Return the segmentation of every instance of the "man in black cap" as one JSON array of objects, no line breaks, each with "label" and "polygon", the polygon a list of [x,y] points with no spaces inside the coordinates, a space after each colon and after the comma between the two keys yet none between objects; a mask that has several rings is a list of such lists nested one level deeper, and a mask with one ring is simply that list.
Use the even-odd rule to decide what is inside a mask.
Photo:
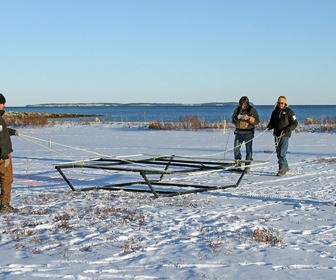
[{"label": "man in black cap", "polygon": [[19,211],[10,205],[12,185],[13,179],[13,171],[11,155],[10,155],[13,150],[11,141],[10,136],[14,135],[18,135],[18,131],[7,127],[5,120],[3,118],[3,114],[6,112],[2,109],[5,107],[6,100],[4,96],[0,92],[0,176],[1,194],[1,198],[0,213],[14,213]]},{"label": "man in black cap", "polygon": [[[253,159],[252,142],[253,142],[255,126],[260,123],[259,116],[255,108],[250,105],[249,100],[247,96],[242,96],[239,101],[239,105],[234,111],[232,115],[232,122],[235,126],[234,153],[234,157],[236,164],[236,166],[240,167],[242,158],[241,151],[241,145],[245,142],[246,151],[245,164],[246,166],[250,165]],[[246,170],[247,174],[249,172],[249,168],[247,166]]]}]

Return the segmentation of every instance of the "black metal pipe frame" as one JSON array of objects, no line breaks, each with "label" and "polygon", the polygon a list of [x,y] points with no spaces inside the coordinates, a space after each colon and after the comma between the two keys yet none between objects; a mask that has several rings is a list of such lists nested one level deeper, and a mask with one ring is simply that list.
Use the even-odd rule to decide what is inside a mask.
[{"label": "black metal pipe frame", "polygon": [[[89,187],[79,190],[82,191],[87,191],[96,189],[113,190],[120,190],[134,192],[151,192],[155,198],[159,198],[159,194],[162,196],[172,196],[217,190],[221,190],[229,188],[234,188],[238,187],[246,173],[246,169],[243,170],[236,183],[232,185],[223,186],[203,185],[189,184],[166,182],[161,181],[165,175],[180,173],[192,172],[208,170],[227,170],[228,167],[232,167],[234,163],[225,162],[217,160],[200,161],[194,160],[184,160],[175,159],[173,155],[171,156],[160,156],[148,159],[134,160],[127,160],[103,158],[91,160],[92,163],[72,163],[57,165],[55,167],[72,191],[76,191],[75,187],[71,183],[62,170],[63,168],[67,169],[76,168],[89,168],[116,171],[139,173],[142,177],[144,181],[137,181],[106,185],[106,186]],[[194,188],[191,190],[178,191],[160,190],[156,190],[153,186],[167,186],[185,188]],[[141,167],[131,167],[137,164],[148,164],[155,165],[164,169],[148,169]],[[129,187],[136,185],[147,185],[150,189],[131,188]],[[149,180],[147,175],[156,175],[160,175],[159,180]],[[173,166],[174,167],[180,167],[180,169],[170,171],[168,169]]]}]

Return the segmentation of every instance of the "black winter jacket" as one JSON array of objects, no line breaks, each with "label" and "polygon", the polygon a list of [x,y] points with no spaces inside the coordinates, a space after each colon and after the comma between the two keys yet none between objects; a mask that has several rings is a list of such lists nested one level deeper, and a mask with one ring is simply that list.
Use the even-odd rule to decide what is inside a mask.
[{"label": "black winter jacket", "polygon": [[269,130],[274,129],[273,134],[276,136],[280,136],[283,131],[283,137],[291,137],[291,132],[296,128],[298,124],[294,111],[288,107],[286,107],[282,110],[277,106],[273,111],[268,125],[267,127]]},{"label": "black winter jacket", "polygon": [[15,134],[16,130],[12,129],[7,127],[6,123],[2,117],[5,112],[4,110],[0,110],[0,158],[4,160],[8,158],[8,156],[12,151],[13,153],[12,145],[10,137],[11,136]]}]

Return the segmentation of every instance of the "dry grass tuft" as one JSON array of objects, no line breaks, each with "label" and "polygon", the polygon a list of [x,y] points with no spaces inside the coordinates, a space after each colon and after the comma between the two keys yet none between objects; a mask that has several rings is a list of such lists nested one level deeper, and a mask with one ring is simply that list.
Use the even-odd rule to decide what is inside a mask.
[{"label": "dry grass tuft", "polygon": [[228,122],[224,121],[221,123],[210,123],[203,120],[198,116],[194,115],[189,115],[185,116],[181,116],[177,122],[171,122],[153,121],[149,123],[149,129],[158,130],[189,130],[210,129],[225,129],[229,128],[227,123]]},{"label": "dry grass tuft", "polygon": [[282,244],[283,242],[283,238],[279,236],[278,232],[275,231],[267,228],[257,228],[250,232],[248,236],[248,237],[252,239],[253,241],[265,243],[273,246],[278,244]]},{"label": "dry grass tuft", "polygon": [[[12,112],[10,111],[5,113],[3,117],[8,125],[15,127],[44,127],[48,125],[55,125],[55,120],[59,120],[60,122],[64,122],[64,118],[82,118],[93,117],[93,115],[72,114],[66,113],[62,114],[46,113],[37,113],[31,112],[33,113],[21,112]],[[86,120],[83,124],[89,125],[94,122],[98,122],[97,117],[92,120]]]},{"label": "dry grass tuft", "polygon": [[207,244],[207,246],[211,249],[212,253],[216,254],[217,253],[223,248],[223,243],[224,245],[225,239],[223,237],[219,237],[215,240],[209,240]]},{"label": "dry grass tuft", "polygon": [[320,157],[322,158],[317,158],[316,160],[317,162],[326,163],[336,163],[336,157],[324,158]]},{"label": "dry grass tuft", "polygon": [[23,113],[19,114],[5,114],[4,116],[5,122],[6,120],[7,125],[11,126],[20,127],[43,127],[47,125],[48,124],[48,120],[46,116],[42,114],[38,113],[31,113],[29,114]]}]

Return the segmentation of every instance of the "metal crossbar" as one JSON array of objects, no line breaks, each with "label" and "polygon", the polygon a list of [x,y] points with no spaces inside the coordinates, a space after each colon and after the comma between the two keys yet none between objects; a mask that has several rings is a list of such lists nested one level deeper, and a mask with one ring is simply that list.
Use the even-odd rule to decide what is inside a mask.
[{"label": "metal crossbar", "polygon": [[[141,176],[143,180],[137,181],[130,181],[122,183],[111,184],[103,186],[88,187],[80,189],[80,191],[86,191],[95,189],[112,190],[120,190],[136,192],[151,192],[156,199],[160,196],[173,196],[194,193],[238,187],[238,186],[246,173],[246,169],[243,169],[236,183],[225,186],[220,186],[186,183],[175,183],[171,181],[167,182],[163,180],[165,176],[169,176],[173,174],[194,173],[192,172],[229,170],[234,168],[234,162],[212,159],[201,160],[193,158],[177,157],[171,155],[169,156],[157,156],[135,160],[131,159],[111,158],[100,158],[79,162],[73,162],[56,165],[55,167],[72,191],[78,190],[73,185],[63,170],[68,169],[94,169],[107,170],[117,172],[128,172],[137,173]],[[133,187],[142,185],[148,186],[149,189],[139,188]],[[149,176],[156,176],[159,178],[149,179]],[[168,188],[176,187],[179,190],[172,190]]]}]

